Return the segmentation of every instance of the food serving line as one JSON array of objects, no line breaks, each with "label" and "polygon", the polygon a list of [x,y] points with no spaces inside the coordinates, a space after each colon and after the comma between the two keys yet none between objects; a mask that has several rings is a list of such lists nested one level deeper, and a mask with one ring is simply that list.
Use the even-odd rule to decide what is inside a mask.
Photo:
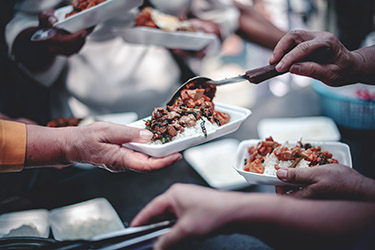
[{"label": "food serving line", "polygon": [[[122,222],[129,223],[142,208],[155,197],[165,191],[175,183],[190,183],[204,186],[208,186],[204,179],[184,159],[164,169],[145,174],[130,171],[115,174],[96,168],[83,169],[74,167],[66,168],[61,170],[51,169],[26,170],[20,173],[0,174],[0,192],[1,196],[0,213],[41,208],[51,210],[68,205],[101,197],[108,200],[119,216]],[[258,138],[257,127],[258,122],[265,118],[320,116],[318,96],[310,86],[302,89],[295,90],[283,97],[273,97],[258,103],[252,109],[252,115],[244,121],[237,131],[218,139],[235,138],[239,141]],[[366,175],[374,178],[374,171],[370,166],[374,156],[372,142],[375,138],[375,131],[356,131],[340,128],[341,140],[350,146],[352,157],[353,167]],[[250,236],[235,235],[218,236],[194,246],[194,249],[216,249],[220,248],[237,249],[250,249],[255,247],[267,249],[269,248]],[[240,189],[239,192],[274,192],[274,186],[256,185]]]}]

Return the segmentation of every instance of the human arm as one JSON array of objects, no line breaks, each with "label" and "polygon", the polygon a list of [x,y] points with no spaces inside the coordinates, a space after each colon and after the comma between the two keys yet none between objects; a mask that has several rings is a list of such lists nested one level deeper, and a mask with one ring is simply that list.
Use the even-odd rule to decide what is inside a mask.
[{"label": "human arm", "polygon": [[164,167],[171,164],[175,161],[181,159],[181,155],[177,153],[161,158],[151,157],[122,146],[122,144],[130,142],[141,142],[145,143],[151,139],[152,135],[149,131],[142,129],[108,123],[99,122],[91,125],[79,127],[51,128],[29,125],[27,127],[27,139],[25,168],[46,165],[81,163],[88,163],[105,169],[112,172],[117,172],[130,169],[135,171],[146,172]]},{"label": "human arm", "polygon": [[277,43],[286,33],[278,28],[274,25],[265,17],[260,13],[253,7],[244,5],[234,0],[236,7],[240,10],[239,25],[237,32],[237,34],[246,40],[253,42],[262,46],[266,48],[273,49]]},{"label": "human arm", "polygon": [[[322,81],[328,85],[333,86],[340,86],[360,82],[370,84],[375,84],[375,74],[373,70],[375,66],[375,46],[364,48],[354,51],[348,51],[335,36],[327,32],[319,32],[301,31],[298,30],[289,32],[279,41],[274,50],[273,55],[268,63],[272,64],[276,64],[276,70],[280,72],[287,71],[296,74],[311,77]],[[298,62],[315,51],[321,48],[330,48],[334,54],[328,58],[328,62],[320,64],[315,62]]]},{"label": "human arm", "polygon": [[[336,164],[330,164],[309,168],[281,169],[277,171],[278,178],[286,182],[303,185],[303,189],[298,189],[288,194],[288,195],[298,198],[329,199],[338,199],[371,201],[375,201],[375,181],[358,173],[357,171],[344,165]],[[285,194],[291,188],[283,187],[276,187],[276,192],[280,194]]]},{"label": "human arm", "polygon": [[28,27],[21,31],[16,37],[11,46],[11,52],[17,62],[19,62],[32,72],[41,72],[47,70],[54,62],[57,55],[70,56],[79,52],[85,42],[86,38],[89,33],[89,30],[82,30],[72,34],[63,30],[58,29],[54,36],[44,41],[34,42],[30,40],[33,34],[38,30],[42,28],[51,28],[53,24],[58,21],[54,14],[54,10],[51,9],[42,11],[39,15],[39,25]]},{"label": "human arm", "polygon": [[146,224],[158,219],[164,219],[166,215],[172,214],[178,219],[171,231],[160,237],[155,245],[156,249],[163,249],[187,242],[193,239],[197,239],[221,233],[247,233],[258,237],[272,246],[276,246],[281,249],[296,249],[307,248],[316,249],[320,246],[335,246],[353,244],[363,232],[368,230],[374,224],[368,219],[375,214],[374,203],[358,202],[301,200],[278,196],[263,194],[248,194],[236,192],[226,192],[185,184],[178,184],[173,186],[166,192],[156,198],[143,209],[134,219],[131,226],[138,226]]}]

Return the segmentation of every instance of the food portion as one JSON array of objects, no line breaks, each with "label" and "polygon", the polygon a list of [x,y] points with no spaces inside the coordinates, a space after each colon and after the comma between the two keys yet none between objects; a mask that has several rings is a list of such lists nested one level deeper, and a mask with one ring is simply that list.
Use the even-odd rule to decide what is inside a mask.
[{"label": "food portion", "polygon": [[207,131],[214,129],[218,126],[226,125],[230,120],[230,115],[226,113],[215,110],[215,106],[212,100],[216,91],[216,87],[204,87],[201,85],[196,86],[194,82],[185,86],[187,87],[181,91],[179,96],[172,105],[165,108],[161,107],[155,108],[150,119],[145,122],[146,129],[150,130],[154,134],[152,140],[153,142],[164,143],[171,141],[177,138],[182,138],[202,133],[207,137]]},{"label": "food portion", "polygon": [[72,0],[71,3],[73,7],[73,11],[65,15],[65,18],[67,18],[82,11],[92,7],[106,1],[107,0]]},{"label": "food portion", "polygon": [[142,26],[154,28],[158,28],[162,30],[171,32],[180,31],[191,31],[191,32],[195,31],[188,21],[178,18],[174,16],[163,13],[151,7],[144,7],[141,11],[136,18],[135,26]]},{"label": "food portion", "polygon": [[51,121],[47,123],[46,127],[61,127],[74,126],[78,126],[82,119],[73,117],[67,118],[62,116],[57,119]]},{"label": "food portion", "polygon": [[298,168],[313,167],[326,164],[338,163],[337,159],[332,158],[332,154],[327,151],[322,151],[320,146],[313,146],[309,143],[303,144],[300,140],[295,146],[288,143],[281,144],[274,141],[272,137],[268,137],[263,141],[259,142],[256,146],[252,146],[248,147],[249,158],[245,159],[244,166],[245,171],[257,173],[259,174],[276,175],[276,171],[280,168]]}]

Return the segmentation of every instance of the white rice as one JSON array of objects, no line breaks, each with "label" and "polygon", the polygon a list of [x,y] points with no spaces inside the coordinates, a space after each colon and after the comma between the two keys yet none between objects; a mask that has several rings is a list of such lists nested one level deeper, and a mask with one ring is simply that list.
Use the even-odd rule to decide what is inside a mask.
[{"label": "white rice", "polygon": [[[264,162],[262,163],[265,168],[263,174],[267,175],[276,176],[276,172],[275,165],[276,165],[282,168],[288,168],[292,165],[294,161],[282,161],[278,160],[278,159],[273,152],[270,154],[268,154],[265,158]],[[296,165],[295,169],[296,168],[305,168],[309,167],[310,162],[303,159]],[[283,147],[292,147],[296,145],[291,145],[287,143],[284,144]]]},{"label": "white rice", "polygon": [[[175,137],[173,137],[171,141],[176,141],[184,138],[191,137],[198,134],[203,135],[204,135],[203,130],[202,132],[201,124],[203,120],[205,121],[205,125],[207,133],[208,133],[211,131],[213,131],[218,127],[216,123],[212,124],[206,117],[202,116],[202,118],[196,122],[196,125],[192,127],[184,127],[184,132],[181,133],[179,130],[178,133]],[[161,140],[155,140],[157,141],[149,142],[147,144],[156,145],[162,144]]]}]

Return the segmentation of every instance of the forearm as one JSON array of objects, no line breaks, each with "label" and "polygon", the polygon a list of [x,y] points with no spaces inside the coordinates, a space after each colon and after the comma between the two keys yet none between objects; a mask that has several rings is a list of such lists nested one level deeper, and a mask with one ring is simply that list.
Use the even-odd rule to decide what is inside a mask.
[{"label": "forearm", "polygon": [[70,129],[68,128],[49,128],[40,126],[32,125],[27,125],[27,138],[26,151],[25,168],[35,166],[52,165],[63,164],[69,164],[65,157],[64,146],[66,143],[66,137],[68,136]]},{"label": "forearm", "polygon": [[269,49],[273,49],[277,43],[286,33],[275,26],[261,14],[253,8],[248,7],[247,11],[241,13],[239,21],[239,28],[237,32],[241,37],[251,42],[253,42]]},{"label": "forearm", "polygon": [[323,201],[301,200],[290,198],[261,195],[244,195],[241,197],[237,197],[236,200],[240,200],[232,214],[237,228],[241,228],[243,232],[255,235],[269,244],[282,248],[283,246],[294,249],[300,249],[302,243],[312,248],[322,246],[329,244],[333,246],[337,244],[352,244],[356,242],[363,232],[364,232],[374,225],[372,219],[375,215],[375,203],[339,201]]},{"label": "forearm", "polygon": [[375,85],[375,53],[375,45],[372,45],[374,46],[359,49],[352,52],[356,57],[358,62],[357,65],[358,65],[356,71],[355,69],[355,74],[357,74],[359,79],[358,78],[358,82],[360,82]]}]

